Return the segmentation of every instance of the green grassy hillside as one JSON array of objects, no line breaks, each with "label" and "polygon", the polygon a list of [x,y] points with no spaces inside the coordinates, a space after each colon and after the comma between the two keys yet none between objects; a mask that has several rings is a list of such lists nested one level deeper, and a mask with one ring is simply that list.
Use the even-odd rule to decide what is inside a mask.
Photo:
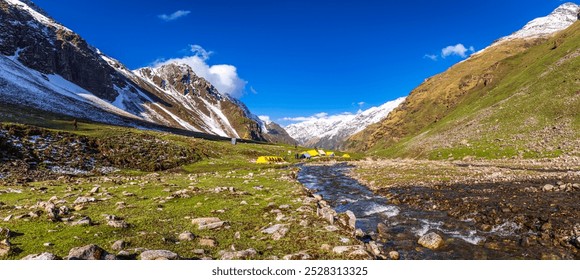
[{"label": "green grassy hillside", "polygon": [[437,159],[456,158],[471,156],[486,158],[521,157],[550,157],[564,154],[579,155],[580,116],[580,21],[548,40],[524,41],[513,41],[493,46],[465,61],[454,66],[447,71],[429,79],[410,94],[406,101],[385,120],[352,137],[349,147],[369,151],[374,154],[395,157],[413,157]]}]

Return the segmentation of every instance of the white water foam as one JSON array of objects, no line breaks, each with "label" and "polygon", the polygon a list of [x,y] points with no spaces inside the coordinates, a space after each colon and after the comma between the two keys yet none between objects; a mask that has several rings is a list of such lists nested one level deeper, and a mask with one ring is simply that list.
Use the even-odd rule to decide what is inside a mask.
[{"label": "white water foam", "polygon": [[521,228],[520,226],[513,222],[509,221],[507,221],[500,225],[494,226],[490,232],[495,233],[496,233],[501,236],[507,236],[515,234],[515,231]]},{"label": "white water foam", "polygon": [[393,217],[398,215],[400,211],[400,210],[397,206],[383,205],[373,203],[363,214],[365,215],[363,216],[368,216],[380,213],[385,215],[389,217]]},{"label": "white water foam", "polygon": [[412,231],[419,237],[424,235],[432,230],[437,230],[442,232],[446,235],[452,237],[461,239],[471,244],[476,245],[485,240],[485,238],[477,235],[477,230],[471,230],[466,233],[464,233],[457,231],[452,231],[446,230],[442,228],[444,222],[433,222],[428,220],[420,219],[419,221],[422,223],[421,228]]}]

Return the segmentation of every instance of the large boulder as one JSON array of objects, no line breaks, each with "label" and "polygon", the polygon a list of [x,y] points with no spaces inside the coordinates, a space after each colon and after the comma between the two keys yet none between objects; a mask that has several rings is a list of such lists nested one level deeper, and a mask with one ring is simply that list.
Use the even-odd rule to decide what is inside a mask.
[{"label": "large boulder", "polygon": [[92,244],[81,247],[72,248],[69,252],[68,256],[65,258],[68,260],[114,260],[117,258],[113,255],[96,245]]},{"label": "large boulder", "polygon": [[432,232],[430,232],[420,237],[418,241],[418,243],[424,247],[434,250],[440,248],[443,244],[444,242],[442,237],[436,233]]}]

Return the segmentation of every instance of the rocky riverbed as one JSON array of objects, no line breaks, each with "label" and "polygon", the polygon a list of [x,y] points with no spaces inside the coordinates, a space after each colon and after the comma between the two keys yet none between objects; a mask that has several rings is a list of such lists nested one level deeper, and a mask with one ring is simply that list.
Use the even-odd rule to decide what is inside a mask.
[{"label": "rocky riverbed", "polygon": [[[370,160],[354,163],[355,167],[350,174],[382,196],[386,197],[390,204],[413,211],[442,213],[450,219],[466,222],[480,239],[474,249],[482,252],[466,256],[470,258],[549,259],[580,259],[580,205],[578,201],[580,194],[580,170],[577,157],[540,160],[462,161],[436,161],[390,160],[374,161]],[[441,230],[444,226],[435,220],[431,227],[437,230],[444,238],[452,239],[450,235]],[[387,220],[385,229],[387,238],[393,236]]]}]

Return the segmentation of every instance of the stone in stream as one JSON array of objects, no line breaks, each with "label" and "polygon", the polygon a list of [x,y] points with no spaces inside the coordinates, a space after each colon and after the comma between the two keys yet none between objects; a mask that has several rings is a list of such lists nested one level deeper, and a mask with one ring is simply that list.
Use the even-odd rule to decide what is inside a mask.
[{"label": "stone in stream", "polygon": [[444,244],[443,239],[441,236],[434,232],[430,232],[422,236],[421,237],[418,241],[418,243],[424,247],[434,250],[439,248]]},{"label": "stone in stream", "polygon": [[389,257],[393,260],[398,260],[400,258],[400,254],[396,251],[390,251],[389,253]]},{"label": "stone in stream", "polygon": [[373,256],[377,257],[381,255],[381,251],[378,245],[375,241],[370,241],[370,242],[366,244],[367,248],[367,251],[371,252],[373,255]]},{"label": "stone in stream", "polygon": [[542,189],[544,191],[550,191],[554,190],[555,187],[554,186],[550,184],[547,184],[543,186]]},{"label": "stone in stream", "polygon": [[55,255],[51,253],[47,252],[43,252],[45,253],[37,254],[33,254],[25,256],[22,260],[58,260],[59,258]]},{"label": "stone in stream", "polygon": [[348,224],[349,228],[354,229],[355,229],[356,225],[356,217],[352,211],[348,210],[345,212],[348,217]]},{"label": "stone in stream", "polygon": [[143,252],[140,255],[140,259],[143,260],[175,260],[179,259],[179,255],[175,253],[167,250],[148,250]]},{"label": "stone in stream", "polygon": [[93,244],[92,244],[81,247],[72,248],[69,252],[68,256],[65,258],[68,260],[114,260],[117,258],[98,246]]}]

